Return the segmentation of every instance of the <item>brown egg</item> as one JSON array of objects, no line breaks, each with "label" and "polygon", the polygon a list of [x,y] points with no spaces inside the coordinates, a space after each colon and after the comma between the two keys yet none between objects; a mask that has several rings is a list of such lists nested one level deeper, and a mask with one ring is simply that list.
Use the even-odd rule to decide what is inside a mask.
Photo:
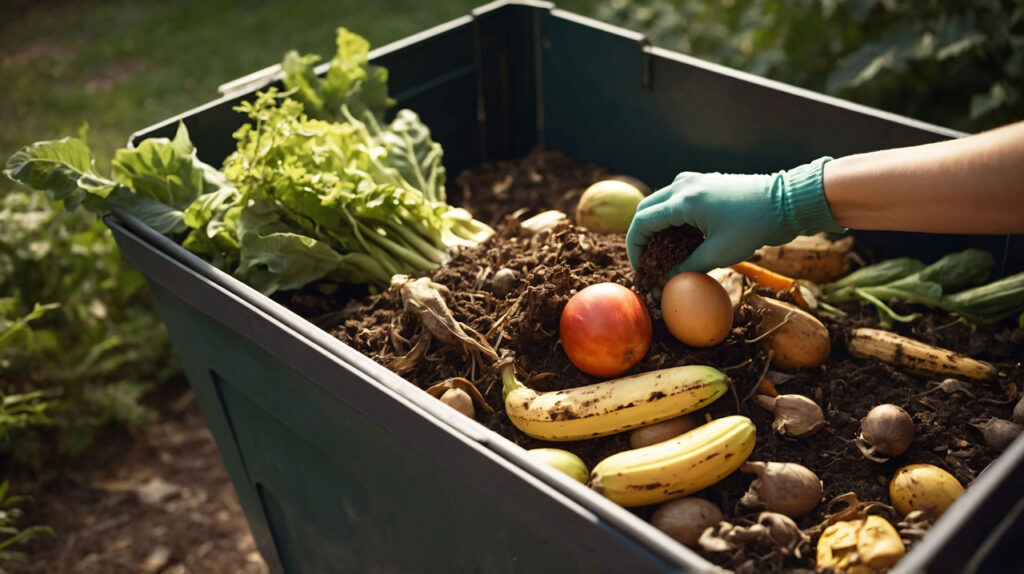
[{"label": "brown egg", "polygon": [[723,341],[732,328],[733,316],[733,309],[728,293],[718,281],[704,273],[686,272],[673,276],[664,286],[661,298],[661,309],[664,322],[671,333],[683,343],[696,347],[707,347],[715,345]]}]

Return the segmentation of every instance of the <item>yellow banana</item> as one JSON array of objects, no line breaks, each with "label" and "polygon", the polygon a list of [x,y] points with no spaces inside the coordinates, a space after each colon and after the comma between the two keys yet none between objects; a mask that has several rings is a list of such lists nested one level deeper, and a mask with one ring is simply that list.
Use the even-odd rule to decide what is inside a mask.
[{"label": "yellow banana", "polygon": [[866,328],[855,328],[850,331],[846,338],[847,349],[850,355],[856,358],[875,358],[905,369],[913,373],[928,376],[943,376],[984,381],[998,377],[998,369],[990,363],[977,360],[949,350],[933,346],[889,331]]},{"label": "yellow banana", "polygon": [[509,365],[502,370],[504,400],[507,415],[514,425],[531,437],[551,441],[569,441],[605,436],[679,416],[699,409],[713,402],[727,391],[729,380],[725,374],[713,367],[692,365],[664,369],[615,379],[580,387],[548,392],[538,392],[525,386],[516,379],[513,366]]},{"label": "yellow banana", "polygon": [[673,439],[645,447],[619,452],[604,459],[595,466],[590,475],[589,486],[620,506],[630,507],[654,504],[695,493],[716,483],[736,470],[751,455],[755,442],[755,427],[748,417],[733,415],[714,420]]}]

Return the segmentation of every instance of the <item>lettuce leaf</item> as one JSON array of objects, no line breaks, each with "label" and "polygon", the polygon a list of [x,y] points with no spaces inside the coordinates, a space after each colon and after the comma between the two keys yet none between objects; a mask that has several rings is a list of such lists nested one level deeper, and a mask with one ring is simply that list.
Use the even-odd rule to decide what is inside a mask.
[{"label": "lettuce leaf", "polygon": [[112,176],[106,177],[97,173],[94,158],[86,142],[77,138],[38,142],[23,148],[10,157],[4,170],[5,175],[34,189],[47,192],[53,199],[62,201],[69,212],[81,206],[98,213],[106,212],[109,203],[118,205],[158,232],[172,237],[185,233],[184,210],[199,196],[217,191],[229,185],[223,174],[197,158],[186,127],[181,123],[173,140],[158,138],[144,140],[137,149],[119,149],[111,163]]}]

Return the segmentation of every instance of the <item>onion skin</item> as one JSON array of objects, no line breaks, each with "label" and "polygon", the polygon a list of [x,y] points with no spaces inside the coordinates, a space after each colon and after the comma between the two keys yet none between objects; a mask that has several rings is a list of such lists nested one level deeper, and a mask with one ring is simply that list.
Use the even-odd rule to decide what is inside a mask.
[{"label": "onion skin", "polygon": [[475,418],[475,410],[473,401],[469,394],[463,390],[458,388],[451,388],[443,393],[440,398],[441,403],[442,402],[470,418]]}]

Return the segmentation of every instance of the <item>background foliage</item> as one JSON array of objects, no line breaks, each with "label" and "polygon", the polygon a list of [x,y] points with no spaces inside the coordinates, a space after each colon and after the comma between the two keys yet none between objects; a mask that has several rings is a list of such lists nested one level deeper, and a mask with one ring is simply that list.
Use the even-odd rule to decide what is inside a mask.
[{"label": "background foliage", "polygon": [[964,0],[952,3],[939,0],[601,0],[593,11],[596,18],[647,33],[654,44],[774,79],[972,133],[1024,118],[1024,4],[1018,0]]},{"label": "background foliage", "polygon": [[[10,0],[0,7],[0,159],[36,140],[86,133],[102,168],[133,131],[214,99],[218,85],[279,61],[286,50],[332,55],[335,28],[341,24],[364,36],[376,47],[467,13],[483,0],[420,2],[413,0],[296,2],[206,0],[148,3],[127,1]],[[599,0],[558,1],[557,6],[646,33],[655,44],[760,75],[969,132],[1024,119],[1024,3],[1015,0]],[[154,416],[140,401],[146,391],[180,373],[142,277],[122,263],[110,233],[102,223],[86,213],[64,214],[62,207],[0,178],[0,429],[0,480],[13,467],[43,471],[54,458],[84,453],[100,428],[111,422],[143,424]],[[11,556],[11,547],[46,529],[17,527],[18,508],[26,499],[8,493],[5,481],[0,494],[0,563]]]}]

